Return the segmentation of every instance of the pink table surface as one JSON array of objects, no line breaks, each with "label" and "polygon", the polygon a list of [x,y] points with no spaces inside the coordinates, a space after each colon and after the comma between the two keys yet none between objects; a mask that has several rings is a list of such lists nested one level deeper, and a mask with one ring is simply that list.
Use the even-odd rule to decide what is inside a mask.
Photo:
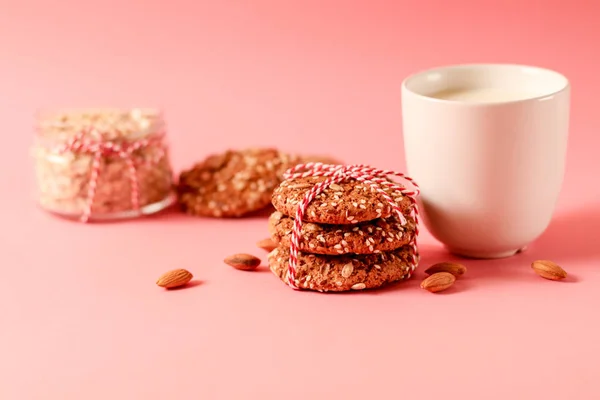
[{"label": "pink table surface", "polygon": [[[196,1],[103,2],[4,0],[0,14],[0,109],[2,113],[0,273],[0,400],[59,399],[348,399],[371,398],[438,399],[599,399],[600,355],[600,224],[598,66],[600,5],[592,0],[502,1]],[[282,149],[333,154],[350,162],[364,162],[387,168],[403,169],[399,84],[407,74],[432,66],[467,62],[506,62],[539,65],[562,71],[573,84],[571,135],[564,188],[551,227],[524,254],[496,261],[465,261],[470,273],[445,294],[433,295],[418,288],[423,269],[410,281],[391,289],[359,294],[326,295],[291,291],[263,267],[255,273],[242,273],[223,265],[222,258],[236,251],[262,254],[253,244],[266,235],[266,219],[232,220],[197,219],[171,213],[137,222],[86,226],[54,218],[38,210],[31,201],[31,162],[27,153],[32,134],[32,114],[38,107],[116,105],[159,105],[167,111],[174,164],[178,170],[214,151],[252,145],[275,145]],[[185,290],[166,292],[155,286],[155,280],[164,270],[183,267],[195,273],[199,284]],[[528,264],[539,257],[555,260],[572,275],[568,282],[549,282],[534,275]],[[421,236],[422,265],[452,258],[426,232]]]}]

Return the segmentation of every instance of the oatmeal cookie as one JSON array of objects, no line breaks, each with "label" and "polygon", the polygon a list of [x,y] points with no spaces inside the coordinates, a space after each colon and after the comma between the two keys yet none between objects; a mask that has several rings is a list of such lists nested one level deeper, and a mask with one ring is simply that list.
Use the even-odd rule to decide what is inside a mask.
[{"label": "oatmeal cookie", "polygon": [[[332,255],[353,253],[358,254],[370,254],[376,252],[390,251],[409,244],[415,235],[415,224],[413,219],[408,216],[406,226],[402,226],[397,216],[392,216],[385,219],[381,218],[352,225],[317,224],[308,222],[302,224],[302,235],[299,245],[299,250],[316,254],[328,254]],[[270,215],[268,227],[271,238],[281,246],[289,247],[291,242],[291,235],[295,219],[284,215],[280,211],[276,211]]]},{"label": "oatmeal cookie", "polygon": [[252,212],[257,211],[269,206],[273,190],[281,182],[283,173],[289,168],[298,163],[296,158],[270,148],[258,148],[260,149],[230,150],[223,153],[210,155],[206,159],[180,174],[179,181],[177,187],[178,201],[182,210],[190,215],[213,217],[241,217]]},{"label": "oatmeal cookie", "polygon": [[[377,191],[364,183],[355,180],[351,180],[337,184],[332,184],[316,197],[308,206],[303,221],[323,224],[353,224],[391,216],[393,209]],[[295,216],[297,208],[307,192],[316,184],[325,180],[325,177],[307,177],[291,180],[285,180],[274,190],[272,198],[273,205],[277,211],[289,216]],[[386,188],[385,192],[389,194],[401,208],[404,214],[408,214],[412,206],[410,198]]]},{"label": "oatmeal cookie", "polygon": [[[328,291],[343,291],[379,288],[387,284],[409,278],[410,271],[411,249],[407,246],[388,252],[365,255],[316,255],[305,253],[299,253],[296,277],[296,285],[301,289],[327,292]],[[268,254],[269,266],[272,272],[285,283],[287,274],[289,258],[289,248],[280,246]]]}]

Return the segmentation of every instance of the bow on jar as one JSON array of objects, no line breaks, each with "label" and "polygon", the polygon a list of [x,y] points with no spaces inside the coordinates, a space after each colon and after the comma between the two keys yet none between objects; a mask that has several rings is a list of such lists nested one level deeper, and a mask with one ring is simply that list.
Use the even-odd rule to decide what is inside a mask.
[{"label": "bow on jar", "polygon": [[[92,214],[92,209],[97,188],[98,178],[100,174],[101,166],[101,161],[103,157],[117,157],[121,159],[126,163],[131,187],[131,202],[133,210],[139,210],[140,206],[140,194],[138,177],[136,164],[134,160],[136,151],[147,147],[152,144],[160,144],[162,138],[162,134],[126,142],[118,142],[102,139],[103,135],[93,129],[89,129],[79,133],[55,150],[59,154],[70,152],[81,155],[85,154],[93,157],[86,201],[84,211],[80,218],[81,222],[87,222]],[[152,164],[158,163],[165,155],[164,148],[158,145],[159,152],[157,156],[147,161]],[[90,138],[96,136],[101,138],[96,140]]]},{"label": "bow on jar", "polygon": [[[415,235],[410,245],[412,253],[410,275],[416,268],[418,261],[417,237],[419,233],[418,209],[416,199],[419,193],[418,185],[410,178],[399,172],[379,169],[364,164],[348,165],[334,165],[319,163],[307,163],[298,165],[285,171],[284,178],[288,180],[309,177],[328,177],[324,181],[317,183],[307,192],[297,208],[290,243],[290,255],[288,267],[287,284],[294,289],[298,289],[296,282],[296,276],[298,261],[298,252],[304,215],[310,202],[332,184],[337,184],[345,181],[356,180],[366,184],[380,194],[396,213],[402,225],[406,225],[407,221],[401,209],[391,196],[386,193],[384,189],[390,189],[409,197],[412,204],[411,215],[415,222]],[[411,183],[414,189],[409,190],[387,179],[388,175],[400,177]]]}]

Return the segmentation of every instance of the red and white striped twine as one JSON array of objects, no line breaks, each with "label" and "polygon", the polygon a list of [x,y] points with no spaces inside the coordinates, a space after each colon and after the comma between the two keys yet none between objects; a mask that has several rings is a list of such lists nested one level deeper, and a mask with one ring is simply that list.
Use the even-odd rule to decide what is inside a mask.
[{"label": "red and white striped twine", "polygon": [[134,159],[135,152],[152,144],[156,143],[159,150],[157,157],[147,160],[150,164],[154,164],[160,161],[165,155],[164,148],[160,144],[163,134],[136,140],[121,143],[107,140],[91,140],[90,133],[96,133],[98,137],[102,137],[101,133],[97,132],[92,129],[81,132],[56,149],[57,154],[63,154],[67,152],[72,152],[78,154],[88,154],[93,156],[90,178],[88,185],[87,201],[83,213],[80,218],[80,222],[87,222],[91,216],[99,175],[100,175],[101,163],[103,157],[118,157],[126,162],[131,188],[131,197],[132,209],[137,210],[140,208],[140,197],[139,184],[136,165]]},{"label": "red and white striped twine", "polygon": [[[389,170],[376,169],[370,166],[361,164],[353,165],[334,165],[319,163],[307,163],[298,165],[285,171],[284,178],[288,180],[309,177],[328,177],[328,179],[316,184],[307,192],[302,201],[297,207],[291,239],[287,279],[287,284],[294,289],[299,289],[296,280],[298,261],[298,252],[304,215],[310,202],[332,184],[336,184],[350,180],[356,180],[368,185],[383,197],[396,213],[403,227],[407,222],[400,207],[384,190],[384,188],[392,189],[408,197],[412,204],[410,215],[415,220],[415,234],[410,244],[412,253],[409,276],[417,267],[419,254],[417,244],[417,237],[419,233],[419,213],[416,199],[419,193],[419,187],[412,179],[402,173]],[[410,190],[402,187],[397,184],[386,179],[389,175],[400,177],[411,183],[414,189]]]}]

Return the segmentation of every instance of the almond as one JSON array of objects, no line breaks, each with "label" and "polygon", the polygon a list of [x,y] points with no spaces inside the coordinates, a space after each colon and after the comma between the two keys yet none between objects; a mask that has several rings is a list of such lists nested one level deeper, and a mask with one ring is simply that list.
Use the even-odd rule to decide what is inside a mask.
[{"label": "almond", "polygon": [[457,277],[463,275],[467,270],[465,266],[461,264],[452,262],[442,262],[431,265],[428,269],[424,270],[426,274],[431,275],[435,273],[442,272],[448,272]]},{"label": "almond", "polygon": [[266,238],[257,242],[256,246],[268,252],[270,252],[276,248],[277,244],[270,238]]},{"label": "almond", "polygon": [[237,269],[241,270],[245,270],[247,271],[256,269],[261,263],[260,259],[252,255],[246,254],[235,254],[226,258],[225,258],[224,262],[229,265]]},{"label": "almond", "polygon": [[188,271],[184,269],[176,269],[165,273],[156,281],[157,285],[168,289],[182,286],[188,283],[194,276]]},{"label": "almond", "polygon": [[438,272],[431,275],[424,279],[421,283],[421,288],[433,293],[439,292],[447,289],[453,285],[456,279],[454,275],[448,272]]},{"label": "almond", "polygon": [[567,273],[560,266],[553,262],[548,260],[537,260],[532,263],[531,266],[536,273],[542,277],[546,279],[553,280],[559,280],[563,279],[567,277]]}]

